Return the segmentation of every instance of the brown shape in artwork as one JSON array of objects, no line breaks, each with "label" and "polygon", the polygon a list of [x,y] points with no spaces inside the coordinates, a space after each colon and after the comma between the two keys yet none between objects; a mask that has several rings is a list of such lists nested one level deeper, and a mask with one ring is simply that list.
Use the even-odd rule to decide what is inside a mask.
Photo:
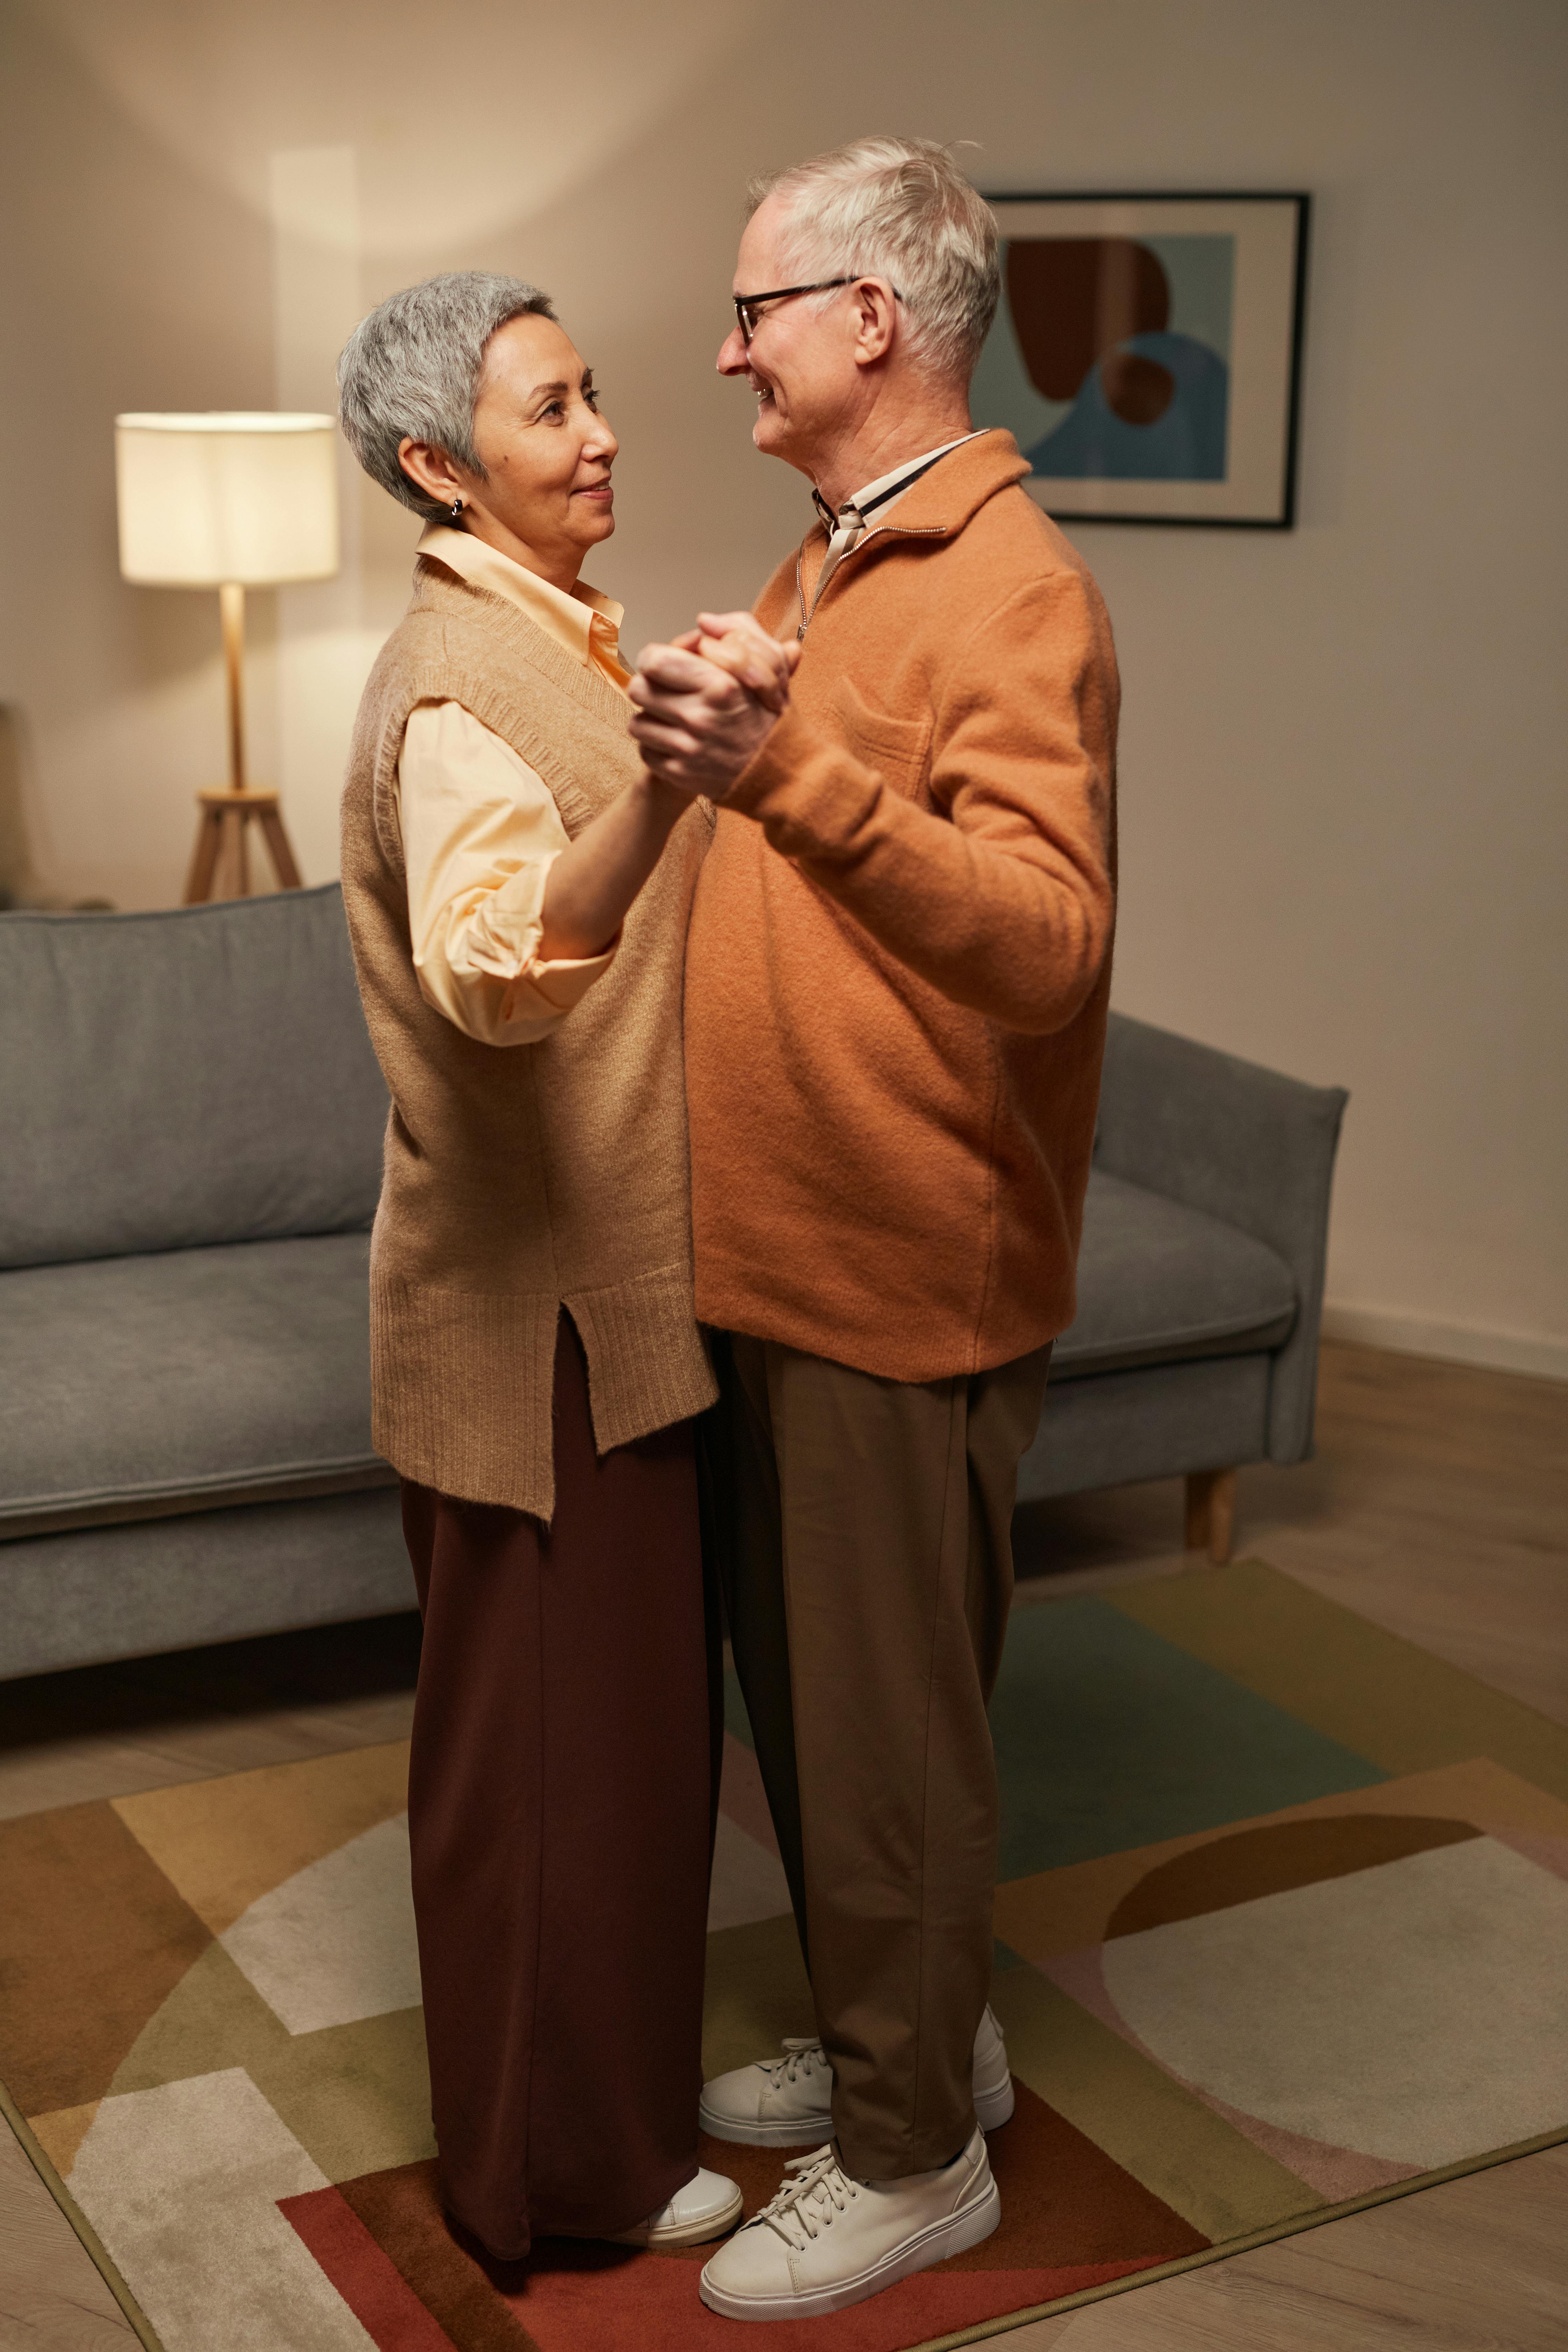
[{"label": "brown shape in artwork", "polygon": [[943,2264],[945,2270],[1019,2271],[1090,2268],[1117,2264],[1152,2265],[1203,2252],[1212,2242],[1016,2078],[1013,2118],[987,2139],[990,2160],[1001,2197],[1002,2222],[990,2239]]},{"label": "brown shape in artwork", "polygon": [[1155,1868],[1122,1898],[1107,1927],[1107,1939],[1197,1916],[1265,1896],[1322,1882],[1474,1838],[1481,1833],[1469,1822],[1425,1817],[1359,1813],[1281,1822],[1244,1830],[1194,1848]]},{"label": "brown shape in artwork", "polygon": [[1100,362],[1100,385],[1109,408],[1129,425],[1146,426],[1157,421],[1169,405],[1175,388],[1175,378],[1168,369],[1146,356],[1121,351],[1107,352]]},{"label": "brown shape in artwork", "polygon": [[6,1894],[0,1926],[0,2076],[25,2116],[34,2116],[101,2098],[138,2037],[214,1937],[105,1801],[58,1809],[0,1823],[0,1885]]},{"label": "brown shape in artwork", "polygon": [[[1163,267],[1151,249],[1129,237],[1016,239],[1007,243],[1005,268],[1009,310],[1025,366],[1037,390],[1049,401],[1073,400],[1096,361],[1135,334],[1163,331],[1170,316],[1170,290]],[[1159,410],[1127,421],[1148,422],[1162,412],[1170,394]]]}]

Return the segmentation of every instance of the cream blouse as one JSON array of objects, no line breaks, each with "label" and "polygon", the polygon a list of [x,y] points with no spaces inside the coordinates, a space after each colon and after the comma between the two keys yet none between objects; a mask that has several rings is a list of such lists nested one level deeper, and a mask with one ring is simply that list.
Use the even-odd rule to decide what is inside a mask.
[{"label": "cream blouse", "polygon": [[[540,956],[543,898],[550,867],[569,842],[553,799],[540,775],[506,743],[456,701],[416,704],[406,723],[397,767],[397,790],[416,973],[425,999],[468,1035],[486,1044],[510,1045],[537,1042],[551,1032],[614,961],[616,941],[595,958],[546,961]],[[563,647],[625,689],[629,677],[617,651],[622,607],[586,586],[567,593],[461,530],[431,524],[419,541],[419,554],[517,605]]]}]

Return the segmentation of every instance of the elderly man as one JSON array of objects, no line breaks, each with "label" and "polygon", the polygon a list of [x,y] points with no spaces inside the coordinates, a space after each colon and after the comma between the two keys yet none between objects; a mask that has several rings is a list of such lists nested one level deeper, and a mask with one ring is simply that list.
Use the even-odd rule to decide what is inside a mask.
[{"label": "elderly man", "polygon": [[[986,1713],[1008,1616],[1016,1469],[1037,1426],[1052,1340],[1068,1323],[1105,1029],[1114,898],[1115,659],[1103,603],[1079,556],[1019,486],[1028,468],[1005,432],[973,430],[966,387],[998,299],[994,219],[940,147],[873,138],[804,164],[755,189],[733,286],[738,321],[717,362],[756,394],[755,446],[806,475],[820,521],[745,615],[706,614],[688,639],[642,655],[633,729],[656,772],[721,804],[689,939],[686,1022],[699,1315],[714,1331],[724,1396],[723,1572],[733,1646],[810,1975],[820,2039],[707,2084],[701,2118],[721,2137],[796,2147],[833,2136],[703,2271],[703,2299],[737,2318],[801,2317],[843,2307],[988,2235],[1000,2215],[982,2132],[1012,2112],[1005,2053],[987,2002],[998,1801]],[[788,708],[766,710],[731,675],[754,626],[801,647]]]}]

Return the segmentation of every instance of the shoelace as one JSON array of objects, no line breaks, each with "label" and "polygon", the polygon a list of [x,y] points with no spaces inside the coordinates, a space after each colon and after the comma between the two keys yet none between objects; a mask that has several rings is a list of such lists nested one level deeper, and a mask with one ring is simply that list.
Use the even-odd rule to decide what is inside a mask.
[{"label": "shoelace", "polygon": [[780,2088],[828,2065],[820,2038],[813,2037],[785,2037],[784,2046],[786,2055],[781,2060],[763,2063],[763,2071],[770,2078],[774,2088]]},{"label": "shoelace", "polygon": [[785,2170],[797,2176],[784,2184],[770,2203],[753,2217],[753,2225],[765,2222],[795,2251],[801,2251],[859,2194],[859,2185],[842,2171],[835,2144],[829,2143],[817,2150],[788,2161]]}]

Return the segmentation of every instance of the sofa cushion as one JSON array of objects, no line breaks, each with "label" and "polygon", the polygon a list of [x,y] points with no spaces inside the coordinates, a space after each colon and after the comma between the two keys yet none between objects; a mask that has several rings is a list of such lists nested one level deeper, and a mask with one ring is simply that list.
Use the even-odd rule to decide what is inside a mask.
[{"label": "sofa cushion", "polygon": [[0,1360],[0,1538],[213,1505],[368,1486],[393,1475],[370,1445],[367,1235],[356,1234],[236,1245],[11,1271],[0,1278],[5,1346]]},{"label": "sofa cushion", "polygon": [[0,1267],[363,1228],[374,1213],[387,1099],[361,1013],[339,887],[331,887],[149,914],[0,913],[0,1096],[6,1130],[0,1145]]},{"label": "sofa cushion", "polygon": [[1078,1273],[1078,1314],[1056,1346],[1052,1379],[1271,1349],[1285,1342],[1296,1319],[1297,1297],[1291,1271],[1270,1247],[1223,1221],[1096,1169],[1089,1177]]}]

